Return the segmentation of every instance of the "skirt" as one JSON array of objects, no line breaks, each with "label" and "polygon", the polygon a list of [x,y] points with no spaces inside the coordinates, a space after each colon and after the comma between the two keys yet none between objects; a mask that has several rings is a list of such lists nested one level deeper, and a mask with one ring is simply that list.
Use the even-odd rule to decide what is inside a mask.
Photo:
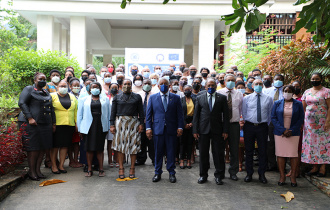
[{"label": "skirt", "polygon": [[56,125],[56,130],[54,136],[53,148],[70,147],[72,143],[73,133],[74,135],[75,130],[75,126],[62,125],[58,125],[57,127]]},{"label": "skirt", "polygon": [[105,138],[107,133],[108,132],[103,132],[103,129],[101,119],[101,114],[92,112],[92,114],[93,120],[88,133],[84,135],[85,147],[85,151],[90,151],[88,152],[97,151],[104,151]]},{"label": "skirt", "polygon": [[116,133],[114,136],[112,143],[112,148],[116,151],[126,154],[136,154],[140,151],[141,141],[141,135],[138,131],[138,126],[139,128],[140,123],[137,116],[119,116],[117,117],[116,118]]},{"label": "skirt", "polygon": [[288,138],[276,135],[275,136],[275,146],[276,156],[283,157],[298,157],[298,153],[299,141],[300,136],[292,136]]},{"label": "skirt", "polygon": [[[33,151],[49,149],[53,147],[53,135],[52,124],[45,124],[31,125],[28,123],[24,123],[23,124],[26,132],[24,132],[22,137],[23,145],[23,149],[26,151]],[[26,124],[26,128],[25,125],[25,124]]]}]

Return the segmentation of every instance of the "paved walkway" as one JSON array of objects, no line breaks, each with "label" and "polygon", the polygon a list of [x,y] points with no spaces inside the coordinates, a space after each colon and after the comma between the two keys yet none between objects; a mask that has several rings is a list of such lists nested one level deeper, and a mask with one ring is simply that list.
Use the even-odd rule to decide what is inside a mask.
[{"label": "paved walkway", "polygon": [[[238,174],[239,180],[236,182],[228,179],[228,172],[222,186],[217,186],[214,181],[212,175],[214,168],[210,169],[209,181],[203,185],[197,184],[199,171],[196,163],[192,169],[183,169],[177,168],[177,183],[173,184],[168,181],[168,173],[164,172],[161,182],[155,183],[151,181],[154,172],[153,167],[149,161],[145,166],[136,166],[136,174],[140,179],[127,182],[118,182],[115,180],[118,176],[118,169],[106,167],[106,177],[101,178],[97,176],[97,171],[92,178],[85,178],[81,168],[75,169],[67,167],[68,173],[59,175],[51,174],[49,169],[42,169],[49,179],[55,178],[68,181],[65,183],[41,187],[37,186],[41,183],[27,180],[3,201],[0,205],[0,209],[77,209],[173,209],[242,209],[246,210],[253,209],[281,209],[281,207],[292,209],[320,209],[328,210],[330,205],[330,198],[324,194],[304,178],[297,179],[299,187],[293,188],[289,185],[281,187],[277,186],[278,174],[274,172],[265,173],[270,183],[265,185],[259,182],[256,174],[252,183],[245,183],[243,180],[245,176],[244,172]],[[281,193],[285,193],[289,191],[293,192],[296,198],[289,203],[286,203],[283,197],[279,197]],[[129,166],[125,166],[126,170],[126,175],[128,175]],[[286,181],[290,184],[290,179]]]}]

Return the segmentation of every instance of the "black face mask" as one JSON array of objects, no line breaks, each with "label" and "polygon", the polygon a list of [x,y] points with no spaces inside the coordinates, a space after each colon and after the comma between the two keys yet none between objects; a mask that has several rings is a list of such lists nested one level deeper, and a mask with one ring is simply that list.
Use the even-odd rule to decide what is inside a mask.
[{"label": "black face mask", "polygon": [[267,80],[263,81],[264,86],[266,87],[270,87],[271,85],[271,81]]},{"label": "black face mask", "polygon": [[73,78],[70,76],[68,78],[67,76],[67,81],[69,84],[69,81]]},{"label": "black face mask", "polygon": [[202,77],[207,77],[208,73],[202,73]]},{"label": "black face mask", "polygon": [[182,76],[176,75],[178,76],[175,76],[178,81],[180,81],[181,77]]},{"label": "black face mask", "polygon": [[83,76],[82,79],[85,83],[86,79],[88,79],[88,76]]},{"label": "black face mask", "polygon": [[294,94],[297,95],[299,95],[301,91],[301,89],[299,88],[295,88]]},{"label": "black face mask", "polygon": [[200,85],[198,84],[193,84],[193,89],[195,90],[199,90],[200,89]]},{"label": "black face mask", "polygon": [[192,93],[192,91],[185,91],[184,94],[186,97],[190,97]]},{"label": "black face mask", "polygon": [[321,81],[311,81],[312,86],[317,86],[321,85]]},{"label": "black face mask", "polygon": [[132,70],[131,73],[134,77],[137,73],[137,70]]},{"label": "black face mask", "polygon": [[112,95],[116,95],[118,93],[118,89],[111,89],[111,93]]},{"label": "black face mask", "polygon": [[224,85],[224,80],[219,80],[220,84],[223,85]]},{"label": "black face mask", "polygon": [[211,74],[211,77],[216,77],[216,74]]},{"label": "black face mask", "polygon": [[190,71],[191,78],[192,76],[193,78],[196,74],[196,71]]},{"label": "black face mask", "polygon": [[183,70],[186,68],[182,66],[181,68],[180,66],[180,71],[183,72]]},{"label": "black face mask", "polygon": [[38,81],[38,85],[41,89],[42,88],[46,86],[46,81],[42,80],[40,81]]},{"label": "black face mask", "polygon": [[124,84],[123,83],[123,79],[117,79],[117,83],[120,85]]}]

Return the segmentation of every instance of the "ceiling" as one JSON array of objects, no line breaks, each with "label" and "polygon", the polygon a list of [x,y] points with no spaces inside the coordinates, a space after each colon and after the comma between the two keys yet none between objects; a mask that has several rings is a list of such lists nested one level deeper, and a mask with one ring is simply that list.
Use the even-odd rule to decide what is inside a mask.
[{"label": "ceiling", "polygon": [[123,28],[132,29],[177,29],[181,30],[184,23],[184,21],[165,21],[145,20],[108,20],[112,28],[117,28],[119,29]]}]

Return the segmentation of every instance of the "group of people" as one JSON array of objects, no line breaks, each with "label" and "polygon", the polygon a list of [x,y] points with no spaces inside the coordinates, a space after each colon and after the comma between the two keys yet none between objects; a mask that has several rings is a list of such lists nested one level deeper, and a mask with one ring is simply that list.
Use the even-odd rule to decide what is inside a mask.
[{"label": "group of people", "polygon": [[[199,150],[199,184],[205,183],[208,178],[210,144],[215,168],[214,176],[216,185],[222,185],[225,173],[225,150],[228,155],[230,180],[238,181],[237,173],[243,170],[243,161],[245,157],[246,182],[251,182],[254,171],[253,156],[257,153],[259,162],[258,174],[260,182],[267,184],[266,170],[280,170],[279,186],[285,185],[286,176],[291,178],[291,186],[297,186],[296,178],[300,175],[300,162],[312,164],[313,168],[306,175],[326,176],[326,164],[330,164],[330,96],[330,89],[322,86],[323,76],[319,73],[313,73],[310,80],[312,88],[303,92],[299,81],[285,84],[285,75],[263,75],[259,69],[252,70],[246,78],[234,65],[223,74],[207,68],[198,69],[193,65],[187,68],[185,63],[181,63],[179,67],[172,65],[166,70],[157,65],[151,70],[147,67],[139,70],[137,65],[131,66],[127,75],[123,64],[116,68],[111,63],[101,68],[98,75],[94,67],[89,64],[77,79],[73,67],[68,67],[63,78],[60,71],[53,69],[49,75],[50,82],[46,83],[47,77],[42,73],[36,73],[33,86],[26,86],[19,97],[19,105],[22,111],[22,121],[27,124],[23,142],[28,153],[29,176],[33,181],[45,178],[40,169],[45,155],[45,164],[55,174],[67,173],[64,167],[65,158],[69,156],[71,167],[84,167],[85,177],[91,177],[96,169],[99,177],[105,176],[104,163],[104,147],[107,140],[108,161],[109,167],[119,167],[119,179],[125,179],[125,154],[130,156],[129,178],[135,178],[135,166],[144,164],[149,156],[155,168],[153,183],[161,180],[164,157],[171,184],[176,182],[176,163],[182,169],[192,169],[197,149]],[[286,158],[290,158],[291,171],[285,175]]]}]

